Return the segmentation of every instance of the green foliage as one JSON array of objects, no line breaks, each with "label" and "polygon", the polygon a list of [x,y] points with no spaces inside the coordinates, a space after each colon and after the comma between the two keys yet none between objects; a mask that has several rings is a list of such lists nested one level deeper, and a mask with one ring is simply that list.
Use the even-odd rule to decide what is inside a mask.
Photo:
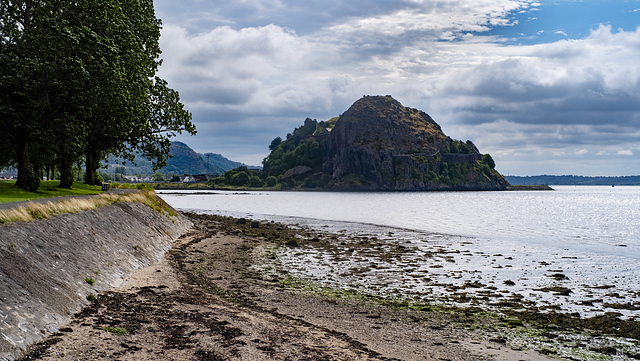
[{"label": "green foliage", "polygon": [[155,189],[150,185],[145,183],[141,183],[136,185],[136,189],[148,191],[152,191]]},{"label": "green foliage", "polygon": [[191,122],[191,115],[180,102],[178,93],[168,87],[166,81],[155,76],[160,64],[160,22],[155,16],[152,0],[85,0],[69,2],[59,1],[18,1],[0,1],[0,127],[3,131],[3,141],[0,152],[0,164],[14,164],[18,170],[17,186],[27,189],[33,187],[30,183],[34,176],[28,171],[32,166],[37,177],[46,169],[58,165],[61,172],[62,187],[72,187],[74,178],[73,169],[75,164],[86,163],[85,183],[94,184],[99,161],[111,153],[129,159],[134,151],[138,151],[159,166],[165,163],[169,147],[169,138],[184,131],[194,134],[196,129]]},{"label": "green foliage", "polygon": [[280,137],[276,137],[271,143],[269,147],[269,150],[273,151],[274,150],[282,143],[282,138]]},{"label": "green foliage", "polygon": [[293,133],[287,136],[287,139],[278,143],[278,138],[274,139],[272,145],[279,144],[273,148],[271,153],[263,162],[263,172],[266,177],[272,176],[277,178],[282,176],[288,170],[297,166],[307,166],[311,168],[316,172],[320,172],[322,168],[324,149],[324,142],[317,141],[315,134],[324,127],[332,125],[332,123],[322,122],[320,126],[317,121],[307,118],[304,125],[295,129]]},{"label": "green foliage", "polygon": [[488,168],[495,169],[495,162],[491,156],[490,154],[483,154],[481,160],[484,163],[490,167]]},{"label": "green foliage", "polygon": [[243,186],[248,185],[250,181],[250,177],[248,172],[246,171],[242,171],[240,172],[234,173],[231,177],[228,182],[229,184],[239,186]]},{"label": "green foliage", "polygon": [[436,173],[432,170],[430,170],[425,176],[425,182],[430,183],[438,183],[439,181],[439,177],[437,173]]},{"label": "green foliage", "polygon": [[479,162],[476,167],[476,171],[477,170],[483,174],[486,178],[491,179],[492,175],[492,169],[486,164],[482,162]]},{"label": "green foliage", "polygon": [[166,181],[166,179],[164,175],[161,173],[157,172],[152,176],[152,180],[158,182],[162,182]]},{"label": "green foliage", "polygon": [[225,172],[224,176],[215,178],[208,182],[210,185],[218,187],[230,186],[237,187],[248,187],[259,188],[264,186],[265,182],[262,178],[262,174],[261,170],[251,169],[245,166],[241,166],[232,170]]},{"label": "green foliage", "polygon": [[439,175],[432,171],[427,174],[427,179],[447,185],[454,186],[461,184],[467,184],[471,180],[474,169],[474,165],[465,163],[453,163],[441,162]]},{"label": "green foliage", "polygon": [[416,162],[422,164],[427,164],[428,162],[427,158],[426,158],[423,156],[413,156],[412,159]]},{"label": "green foliage", "polygon": [[262,187],[264,184],[263,180],[258,176],[254,175],[252,175],[249,180],[250,186],[254,188]]},{"label": "green foliage", "polygon": [[33,168],[29,168],[29,174],[27,182],[27,186],[26,189],[31,192],[37,192],[37,191],[40,186],[41,181],[39,176],[34,172]]},{"label": "green foliage", "polygon": [[95,281],[93,278],[89,277],[87,278],[85,278],[85,282],[90,285],[94,285]]},{"label": "green foliage", "polygon": [[102,327],[101,329],[105,331],[119,335],[124,335],[128,334],[128,330],[124,328],[118,327],[111,326],[107,327]]},{"label": "green foliage", "polygon": [[471,141],[463,142],[460,140],[451,140],[450,143],[450,153],[463,154],[472,154],[475,147]]},{"label": "green foliage", "polygon": [[268,187],[275,187],[277,183],[277,178],[274,176],[269,176],[266,178],[265,185]]}]

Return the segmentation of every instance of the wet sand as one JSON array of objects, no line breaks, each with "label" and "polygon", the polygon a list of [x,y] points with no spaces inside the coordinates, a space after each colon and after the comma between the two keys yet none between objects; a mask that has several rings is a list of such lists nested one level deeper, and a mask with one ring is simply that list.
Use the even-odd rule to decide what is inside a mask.
[{"label": "wet sand", "polygon": [[32,352],[23,359],[60,360],[95,360],[106,359],[129,360],[550,360],[547,356],[533,351],[513,350],[498,340],[491,341],[475,330],[480,316],[472,313],[413,308],[362,297],[319,292],[287,280],[267,277],[252,266],[273,255],[268,252],[274,243],[295,247],[296,231],[276,224],[238,224],[234,218],[200,216],[194,218],[194,227],[176,242],[160,263],[134,272],[122,288],[98,295],[97,300],[45,342],[32,347]]}]

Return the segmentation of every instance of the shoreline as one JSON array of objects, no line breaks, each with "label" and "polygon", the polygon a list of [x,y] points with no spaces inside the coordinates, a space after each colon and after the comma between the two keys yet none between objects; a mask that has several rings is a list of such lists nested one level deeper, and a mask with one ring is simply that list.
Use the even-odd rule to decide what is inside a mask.
[{"label": "shoreline", "polygon": [[[135,360],[176,359],[210,360],[227,359],[307,359],[364,360],[411,359],[502,360],[548,360],[548,356],[511,343],[509,334],[517,335],[524,329],[534,327],[537,319],[497,316],[475,308],[447,309],[425,305],[414,307],[402,301],[394,302],[347,291],[323,288],[300,279],[263,274],[255,266],[278,257],[274,250],[279,247],[298,248],[333,242],[327,235],[304,229],[295,229],[274,223],[257,223],[219,216],[189,215],[196,225],[176,242],[160,263],[135,272],[122,288],[101,294],[93,305],[76,315],[72,321],[44,343],[33,347],[34,351],[23,359],[53,360],[61,357],[79,359],[107,359],[112,357]],[[545,332],[561,334],[562,325],[556,325]],[[550,348],[528,345],[554,355]]]}]

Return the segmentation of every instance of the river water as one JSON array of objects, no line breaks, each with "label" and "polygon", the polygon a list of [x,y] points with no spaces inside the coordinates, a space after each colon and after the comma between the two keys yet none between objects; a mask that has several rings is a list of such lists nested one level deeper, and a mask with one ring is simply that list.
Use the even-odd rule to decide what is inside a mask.
[{"label": "river water", "polygon": [[[340,234],[344,252],[329,254],[317,248],[278,249],[278,268],[296,276],[335,286],[352,288],[360,292],[432,302],[479,305],[489,308],[503,301],[516,299],[538,308],[567,312],[579,312],[583,317],[618,311],[625,318],[634,318],[640,308],[640,187],[555,186],[553,191],[362,193],[307,192],[193,192],[157,191],[162,198],[178,210],[268,220],[300,225],[325,232]],[[357,246],[364,244],[378,253]]]}]

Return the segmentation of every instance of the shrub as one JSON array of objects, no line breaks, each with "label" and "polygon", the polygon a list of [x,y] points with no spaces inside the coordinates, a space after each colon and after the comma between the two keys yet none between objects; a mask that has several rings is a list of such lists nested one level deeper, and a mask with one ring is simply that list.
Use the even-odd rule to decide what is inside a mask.
[{"label": "shrub", "polygon": [[246,171],[242,171],[240,172],[232,175],[230,184],[238,186],[244,186],[249,185],[250,179],[249,175]]},{"label": "shrub", "polygon": [[250,186],[253,187],[261,187],[263,186],[263,182],[262,179],[257,176],[253,175],[254,176],[250,176]]},{"label": "shrub", "polygon": [[266,186],[269,187],[275,187],[277,183],[277,178],[274,176],[268,176],[266,180]]}]

